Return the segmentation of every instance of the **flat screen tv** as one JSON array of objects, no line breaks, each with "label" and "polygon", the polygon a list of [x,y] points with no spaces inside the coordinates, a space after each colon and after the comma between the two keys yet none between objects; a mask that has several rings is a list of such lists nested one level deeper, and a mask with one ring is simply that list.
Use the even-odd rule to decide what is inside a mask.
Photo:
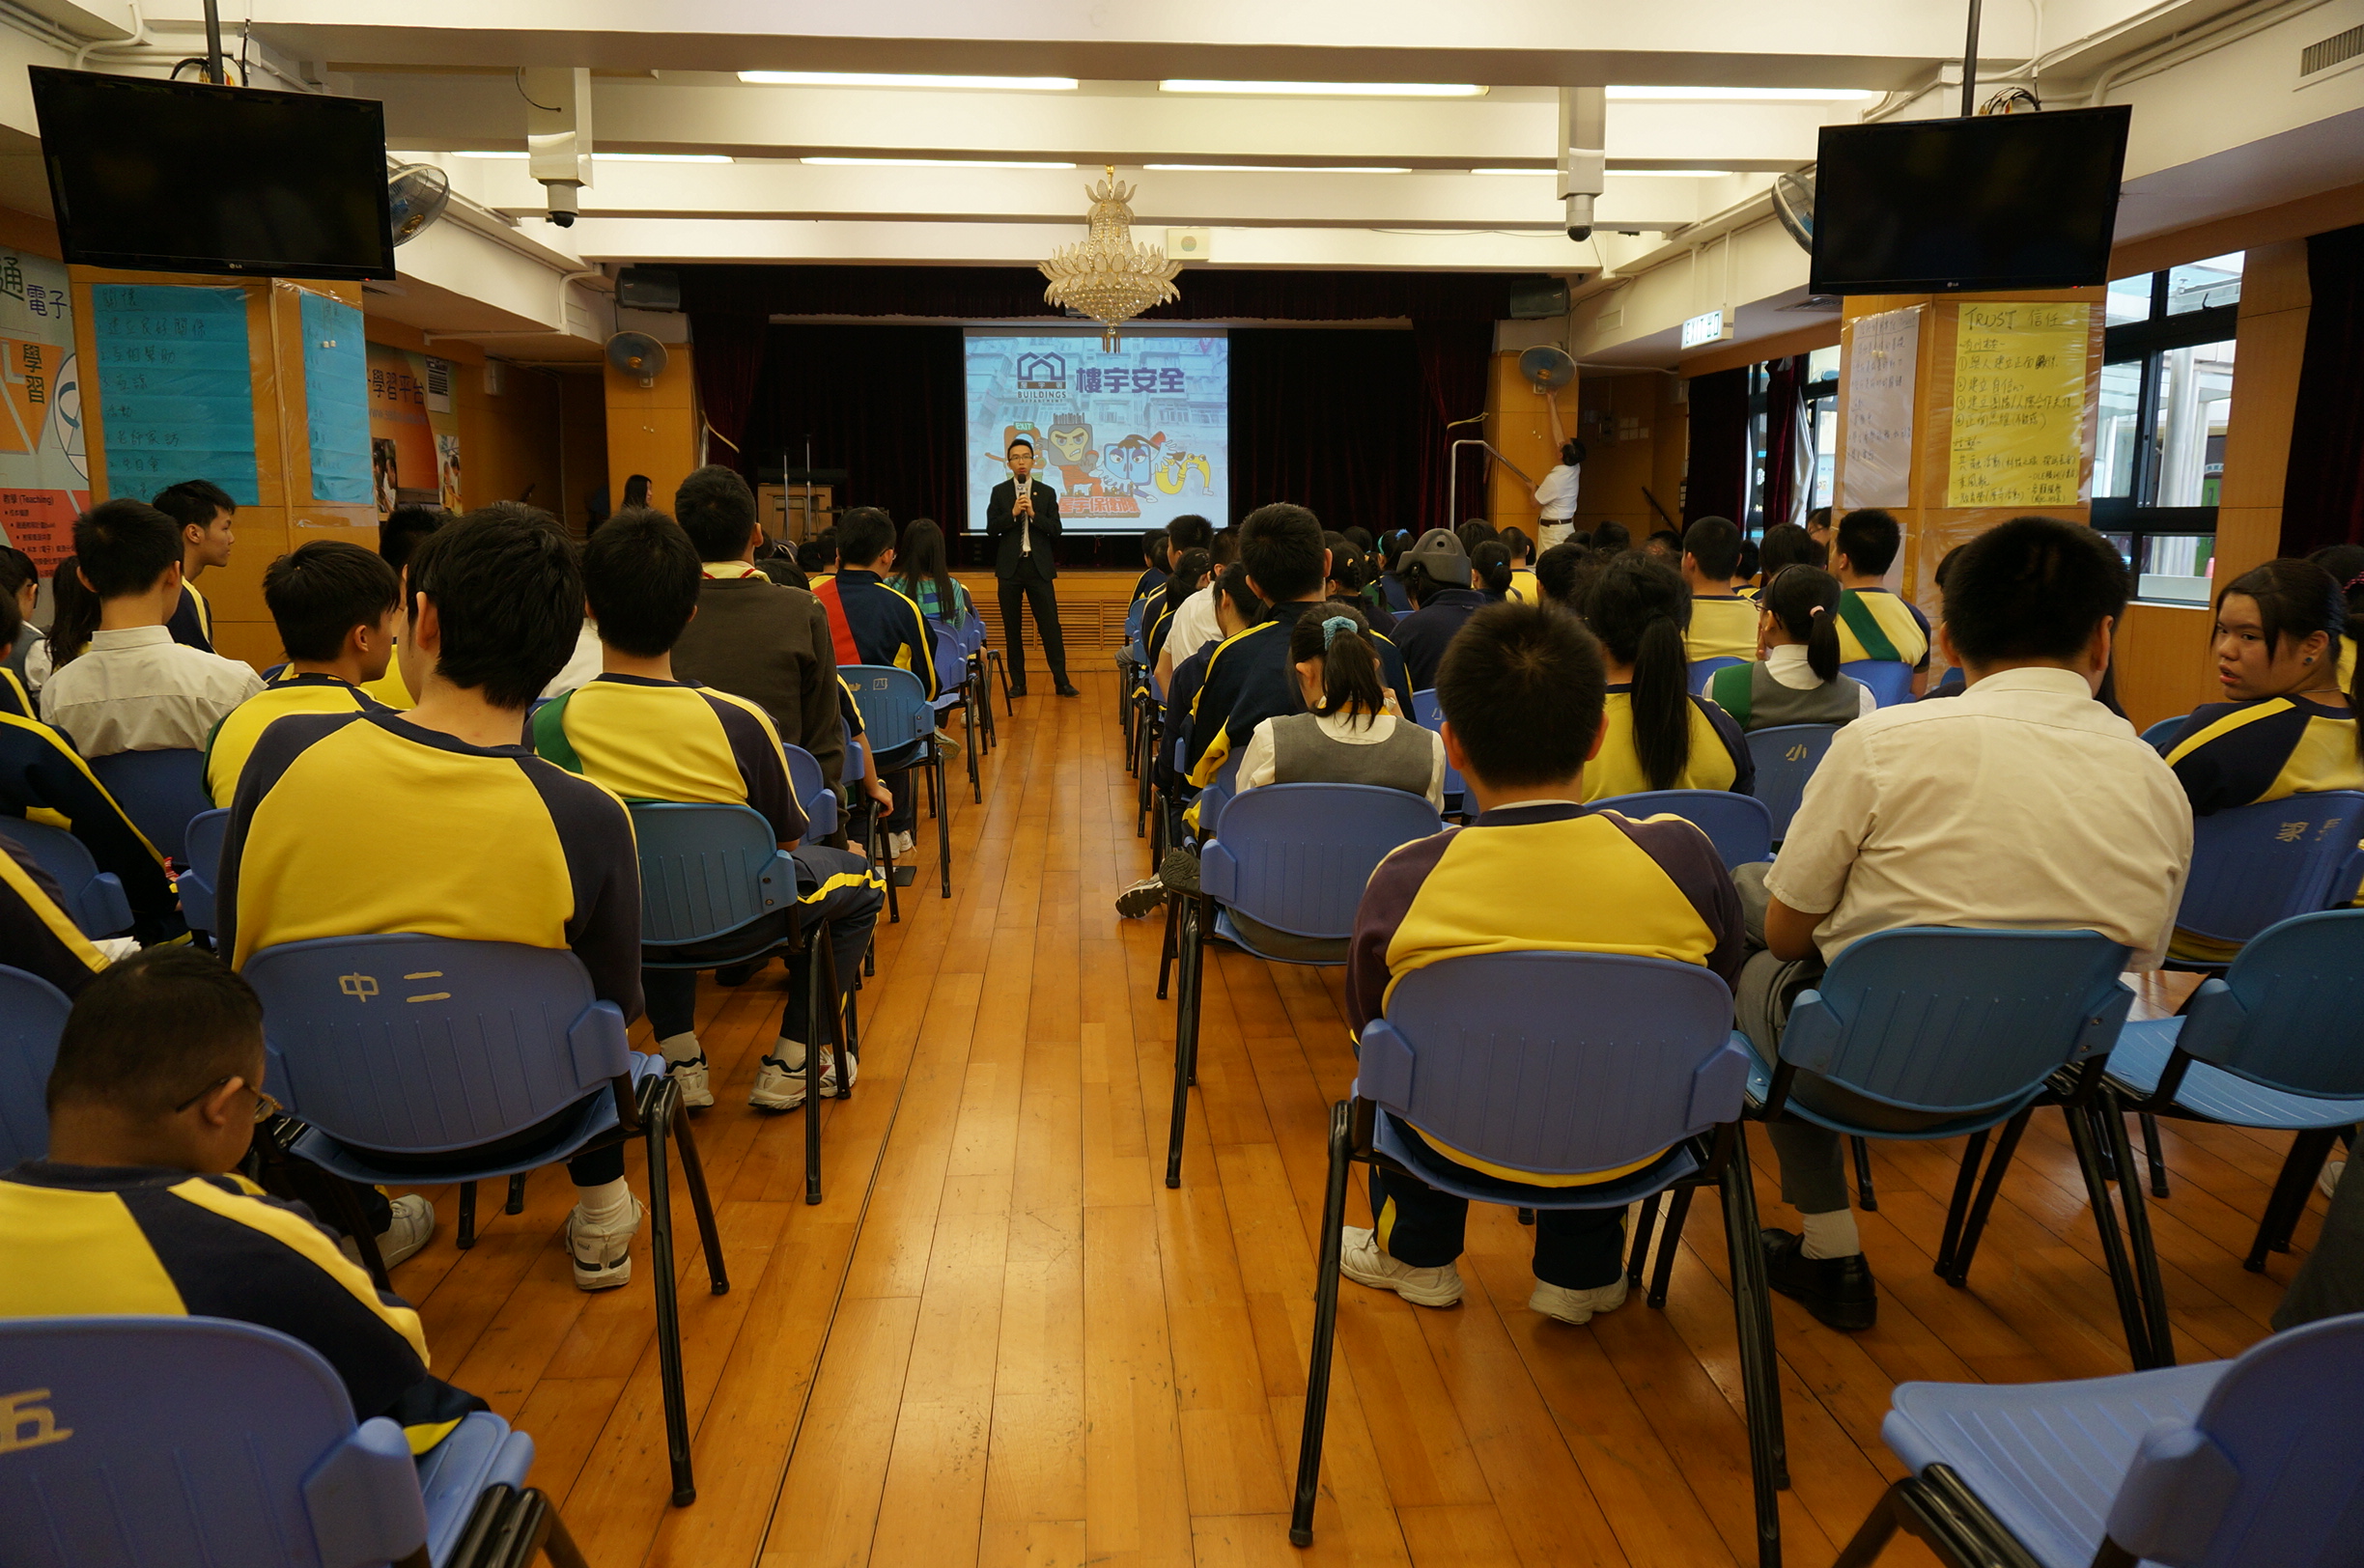
[{"label": "flat screen tv", "polygon": [[2119,105],[2024,114],[1821,127],[1816,170],[1811,288],[1815,293],[1844,294],[2057,289],[2105,284],[2131,108]]},{"label": "flat screen tv", "polygon": [[381,104],[373,100],[34,68],[29,72],[65,261],[113,268],[324,279],[394,277]]}]

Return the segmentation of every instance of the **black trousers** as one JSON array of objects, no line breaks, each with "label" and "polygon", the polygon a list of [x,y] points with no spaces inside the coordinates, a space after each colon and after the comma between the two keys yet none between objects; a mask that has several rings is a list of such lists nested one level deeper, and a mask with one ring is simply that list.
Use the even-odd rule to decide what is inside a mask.
[{"label": "black trousers", "polygon": [[999,596],[1009,677],[1014,686],[1024,686],[1027,679],[1023,639],[1023,605],[1029,601],[1044,654],[1055,683],[1063,684],[1068,680],[1054,583],[1040,578],[1023,581],[1005,578],[999,581]]},{"label": "black trousers", "polygon": [[[1469,1200],[1432,1188],[1403,1172],[1373,1164],[1370,1174],[1370,1200],[1381,1246],[1388,1254],[1414,1267],[1432,1268],[1454,1262],[1462,1252]],[[1572,1290],[1597,1289],[1612,1284],[1623,1271],[1624,1209],[1535,1211],[1533,1267],[1536,1279]],[[1407,1141],[1430,1147],[1398,1122]]]}]

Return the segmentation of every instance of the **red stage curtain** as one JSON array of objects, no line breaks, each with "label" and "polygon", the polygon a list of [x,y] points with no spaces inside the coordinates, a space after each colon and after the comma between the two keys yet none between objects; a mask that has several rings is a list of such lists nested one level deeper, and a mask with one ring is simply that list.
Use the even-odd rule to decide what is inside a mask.
[{"label": "red stage curtain", "polygon": [[850,477],[835,489],[838,507],[873,505],[886,508],[898,525],[925,516],[956,533],[965,521],[963,438],[964,370],[960,328],[947,326],[775,325],[768,328],[743,442],[746,468],[803,468],[808,435],[812,467],[847,469]]},{"label": "red stage curtain", "polygon": [[1418,525],[1416,453],[1420,448],[1421,379],[1414,333],[1398,330],[1238,329],[1229,333],[1231,516],[1233,521],[1265,502],[1287,501],[1309,507],[1330,530],[1361,525],[1374,533]]},{"label": "red stage curtain", "polygon": [[1412,334],[1420,369],[1419,421],[1415,441],[1418,462],[1416,517],[1401,525],[1417,532],[1435,527],[1457,528],[1464,518],[1484,517],[1488,461],[1481,447],[1462,449],[1455,487],[1449,461],[1449,443],[1457,438],[1485,436],[1486,373],[1493,341],[1493,321],[1416,321]]},{"label": "red stage curtain", "polygon": [[1745,505],[1748,452],[1748,369],[1743,367],[1692,378],[1688,382],[1688,465],[1682,513],[1684,527],[1703,517],[1716,516],[1741,521]]},{"label": "red stage curtain", "polygon": [[[1765,462],[1761,526],[1768,527],[1784,522],[1802,521],[1803,513],[1798,468],[1805,438],[1802,390],[1808,358],[1798,355],[1775,359],[1768,364]],[[1725,514],[1730,519],[1746,524],[1737,513]]]},{"label": "red stage curtain", "polygon": [[2364,224],[2312,237],[2309,241],[2309,270],[2312,299],[2287,468],[2282,517],[2281,554],[2299,557],[2329,544],[2364,543]]},{"label": "red stage curtain", "polygon": [[735,313],[701,312],[691,316],[692,352],[699,402],[706,423],[718,439],[709,445],[709,461],[737,469],[751,478],[755,468],[743,456],[747,419],[763,365],[767,323],[760,317]]}]

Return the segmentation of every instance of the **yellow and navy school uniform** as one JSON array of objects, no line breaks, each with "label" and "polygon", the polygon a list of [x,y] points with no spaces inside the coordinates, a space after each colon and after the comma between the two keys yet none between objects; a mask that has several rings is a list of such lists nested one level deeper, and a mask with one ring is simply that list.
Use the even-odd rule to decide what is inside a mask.
[{"label": "yellow and navy school uniform", "polygon": [[0,712],[30,719],[38,718],[38,712],[32,699],[14,669],[0,664]]},{"label": "yellow and navy school uniform", "polygon": [[70,997],[108,963],[63,909],[64,894],[47,873],[11,843],[5,826],[0,826],[0,963],[44,979]]},{"label": "yellow and navy school uniform", "polygon": [[409,690],[403,675],[399,658],[399,638],[394,657],[390,658],[384,675],[377,680],[363,684],[359,689],[372,700],[393,711],[407,711],[415,706],[415,697]]},{"label": "yellow and navy school uniform", "polygon": [[[2193,711],[2163,750],[2198,816],[2305,793],[2364,789],[2364,763],[2357,751],[2357,720],[2344,700],[2337,707],[2301,698],[2277,697],[2203,706]],[[2178,929],[2169,951],[2172,958],[2196,963],[2228,963],[2240,944],[2216,941]]]},{"label": "yellow and navy school uniform", "polygon": [[836,661],[840,666],[862,663],[905,668],[919,677],[931,701],[939,692],[933,654],[935,637],[916,602],[886,585],[883,575],[873,572],[849,569],[816,582],[813,592],[825,609],[830,624]]},{"label": "yellow and navy school uniform", "polygon": [[1930,634],[1928,622],[1918,607],[1884,588],[1843,590],[1838,617],[1842,663],[1865,660],[1902,662],[1914,670],[1927,670],[1929,661]]},{"label": "yellow and navy school uniform", "polygon": [[[640,883],[630,815],[616,796],[534,755],[523,745],[478,746],[386,712],[289,715],[264,731],[241,772],[225,839],[218,894],[220,945],[236,968],[264,947],[320,938],[406,933],[573,950],[583,961],[597,996],[616,1003],[629,1022],[640,1013]],[[354,836],[358,826],[373,843],[408,846],[404,854],[371,856]]]},{"label": "yellow and navy school uniform", "polygon": [[225,1318],[279,1330],[310,1346],[329,1363],[344,1385],[358,1419],[386,1415],[404,1427],[413,1455],[425,1454],[483,1401],[430,1375],[430,1354],[418,1314],[399,1297],[379,1290],[302,1206],[271,1198],[243,1177],[158,1167],[97,1167],[31,1160],[0,1175],[0,1249],[10,1264],[0,1274],[0,1317],[155,1315]]},{"label": "yellow and navy school uniform", "polygon": [[[1710,790],[1748,794],[1754,789],[1754,765],[1743,732],[1731,715],[1702,696],[1690,695],[1690,746],[1687,764],[1674,780],[1662,788]],[[1582,784],[1586,802],[1654,790],[1635,748],[1631,684],[1608,686],[1604,707],[1603,738],[1598,754],[1585,766]]]},{"label": "yellow and navy school uniform", "polygon": [[1735,595],[1701,596],[1691,599],[1691,621],[1685,636],[1686,658],[1690,662],[1716,657],[1754,660],[1757,655],[1759,609],[1753,602]]},{"label": "yellow and navy school uniform", "polygon": [[133,914],[133,934],[147,946],[186,934],[163,855],[150,843],[97,778],[64,733],[36,720],[0,713],[0,821],[11,816],[69,831],[88,848],[98,868],[119,878]]},{"label": "yellow and navy school uniform", "polygon": [[[1288,651],[1295,624],[1304,614],[1320,609],[1319,602],[1300,601],[1271,605],[1266,619],[1219,643],[1208,660],[1206,674],[1191,705],[1192,721],[1186,758],[1188,781],[1200,788],[1212,781],[1233,753],[1244,750],[1256,725],[1264,719],[1304,711],[1302,691]],[[1390,638],[1373,633],[1384,685],[1394,693],[1402,715],[1411,716],[1413,690],[1406,674],[1404,655]]]},{"label": "yellow and navy school uniform", "polygon": [[209,653],[216,652],[211,640],[212,627],[210,605],[204,596],[184,579],[181,598],[166,625],[174,641]]},{"label": "yellow and navy school uniform", "polygon": [[1541,602],[1539,585],[1533,571],[1529,569],[1514,569],[1511,577],[1508,597],[1514,601],[1527,603],[1537,603]]},{"label": "yellow and navy school uniform", "polygon": [[283,665],[261,691],[245,700],[216,722],[206,747],[205,777],[209,797],[216,808],[227,807],[233,798],[240,770],[264,730],[276,719],[295,714],[391,712],[366,694],[365,690],[328,673],[296,673]]},{"label": "yellow and navy school uniform", "polygon": [[[1452,957],[1529,951],[1609,953],[1701,965],[1732,983],[1746,956],[1744,920],[1735,886],[1709,839],[1690,823],[1667,815],[1640,821],[1561,800],[1505,806],[1393,851],[1376,867],[1362,898],[1347,960],[1346,1009],[1354,1034],[1382,1014],[1394,987],[1405,975]],[[1372,1201],[1381,1247],[1414,1267],[1440,1267],[1459,1255],[1467,1203],[1399,1173],[1374,1168]],[[1534,1265],[1538,1279],[1574,1289],[1607,1286],[1621,1270],[1622,1213],[1539,1210]],[[1659,1159],[1574,1176],[1541,1176],[1504,1168],[1440,1144],[1399,1120],[1407,1135],[1445,1159],[1489,1176],[1538,1186],[1581,1186],[1620,1179]],[[1518,896],[1522,889],[1583,889],[1583,896]]]},{"label": "yellow and navy school uniform", "polygon": [[1137,602],[1152,592],[1162,588],[1168,580],[1168,574],[1151,567],[1144,570],[1138,578],[1131,593],[1129,602]]}]

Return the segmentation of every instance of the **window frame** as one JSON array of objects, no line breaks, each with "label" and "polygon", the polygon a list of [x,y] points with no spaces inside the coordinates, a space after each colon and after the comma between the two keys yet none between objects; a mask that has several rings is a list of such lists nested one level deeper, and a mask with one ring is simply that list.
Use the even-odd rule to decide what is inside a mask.
[{"label": "window frame", "polygon": [[2218,506],[2165,507],[2142,499],[2157,493],[2161,457],[2155,436],[2160,410],[2163,355],[2172,350],[2237,339],[2238,301],[2168,314],[2171,267],[2151,273],[2151,306],[2146,320],[2105,325],[2103,365],[2139,365],[2134,419],[2136,438],[2129,495],[2090,498],[2090,520],[2096,531],[2127,537],[2128,569],[2140,578],[2147,541],[2153,536],[2215,536],[2218,524]]}]

